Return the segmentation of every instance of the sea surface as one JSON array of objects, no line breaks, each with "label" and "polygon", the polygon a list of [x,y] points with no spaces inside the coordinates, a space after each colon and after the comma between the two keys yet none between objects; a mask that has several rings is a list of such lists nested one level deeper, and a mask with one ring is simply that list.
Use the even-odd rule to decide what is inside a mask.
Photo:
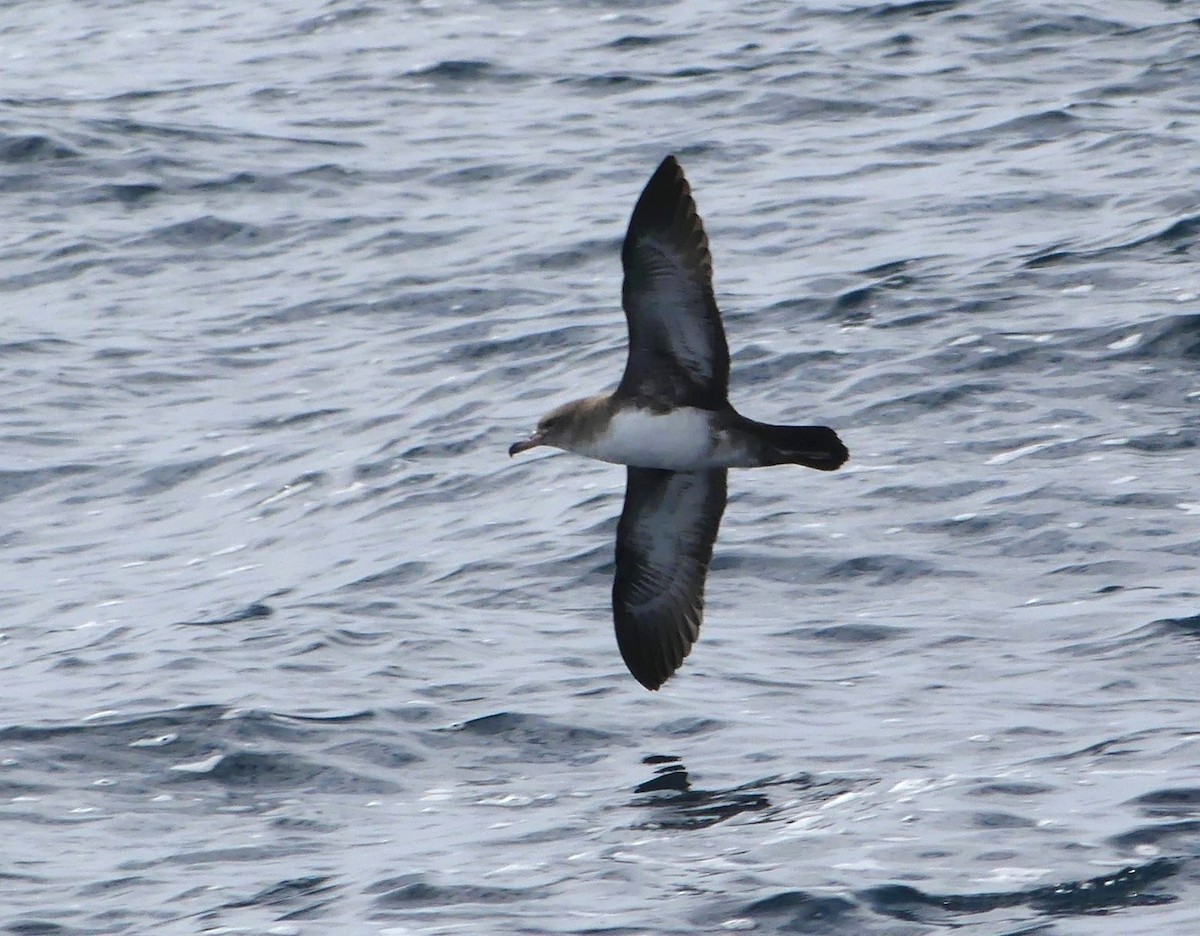
[{"label": "sea surface", "polygon": [[[0,926],[2,934],[820,934],[826,936],[1195,934],[1200,931],[1200,21],[1194,2],[971,0],[760,2],[87,2],[7,3],[0,15]],[[707,226],[733,359],[732,400],[758,420],[834,425],[852,452],[835,475],[788,468],[733,473],[700,644],[662,692],[647,693],[625,672],[612,633],[609,589],[624,470],[558,453],[505,454],[550,406],[614,386],[625,359],[618,248],[636,195],[668,152],[683,163]]]}]

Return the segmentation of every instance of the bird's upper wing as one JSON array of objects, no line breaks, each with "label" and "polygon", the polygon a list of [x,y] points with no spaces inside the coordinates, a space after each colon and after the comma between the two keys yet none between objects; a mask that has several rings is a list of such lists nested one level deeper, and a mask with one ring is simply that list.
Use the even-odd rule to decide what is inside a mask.
[{"label": "bird's upper wing", "polygon": [[729,353],[712,286],[712,262],[708,243],[690,188],[677,161],[669,155],[649,180],[634,209],[622,249],[624,273],[622,297],[629,330],[629,351],[626,369],[615,395],[622,397],[648,397],[672,405],[686,405],[712,409],[722,409],[727,401]]},{"label": "bird's upper wing", "polygon": [[618,526],[616,549],[616,572],[613,590],[614,619],[619,648],[632,675],[648,689],[657,689],[680,665],[698,638],[702,617],[706,574],[726,502],[726,469],[681,472],[629,467],[624,507]]}]

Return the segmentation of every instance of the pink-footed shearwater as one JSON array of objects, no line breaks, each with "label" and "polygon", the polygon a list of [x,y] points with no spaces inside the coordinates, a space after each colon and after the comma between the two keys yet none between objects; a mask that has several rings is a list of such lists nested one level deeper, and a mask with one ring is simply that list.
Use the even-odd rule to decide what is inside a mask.
[{"label": "pink-footed shearwater", "polygon": [[617,532],[613,609],[618,646],[631,673],[646,689],[657,690],[681,664],[700,634],[707,571],[726,501],[727,468],[795,464],[826,471],[838,469],[848,458],[848,450],[830,427],[768,425],[739,415],[728,401],[729,352],[713,290],[710,247],[683,171],[673,156],[667,156],[650,179],[635,206],[622,249],[623,277],[622,300],[629,330],[628,364],[615,392],[563,404],[540,420],[532,436],[511,446],[509,456],[544,444],[591,458],[627,466],[627,489]]}]

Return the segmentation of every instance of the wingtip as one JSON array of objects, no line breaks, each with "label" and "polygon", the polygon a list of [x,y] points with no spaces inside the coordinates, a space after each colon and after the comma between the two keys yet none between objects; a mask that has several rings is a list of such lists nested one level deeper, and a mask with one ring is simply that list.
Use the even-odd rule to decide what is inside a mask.
[{"label": "wingtip", "polygon": [[640,673],[636,672],[631,669],[630,671],[639,684],[649,691],[656,692],[670,679],[674,671],[663,674],[659,672],[644,672]]},{"label": "wingtip", "polygon": [[620,651],[628,671],[641,686],[650,691],[657,691],[670,676],[670,672],[663,674],[659,666],[645,655],[641,647],[634,648],[621,643]]},{"label": "wingtip", "polygon": [[[673,200],[683,194],[690,194],[690,189],[681,165],[673,154],[668,154],[660,163],[646,184],[643,191],[643,199],[648,192],[661,191],[668,193]],[[678,190],[681,186],[687,191],[681,194]]]},{"label": "wingtip", "polygon": [[[647,642],[646,636],[642,635],[639,640],[632,644],[618,636],[619,649],[629,672],[639,684],[649,691],[657,691],[679,671],[692,648],[692,641],[686,641],[673,632],[659,633],[659,643]],[[671,641],[675,644],[670,647],[663,641]]]},{"label": "wingtip", "polygon": [[631,258],[637,237],[650,231],[668,232],[683,248],[695,252],[694,261],[711,276],[711,257],[688,180],[674,155],[667,155],[645,185],[634,207],[623,248],[623,259],[627,261]]},{"label": "wingtip", "polygon": [[669,186],[671,191],[676,191],[681,185],[686,191],[690,196],[690,188],[682,167],[675,156],[669,154],[663,159],[647,184],[646,189]]},{"label": "wingtip", "polygon": [[682,664],[682,658],[673,661],[670,654],[662,653],[663,648],[655,642],[647,642],[646,635],[639,635],[632,641],[618,629],[618,643],[620,652],[628,671],[641,686],[650,691],[658,691],[665,682],[670,679]]}]

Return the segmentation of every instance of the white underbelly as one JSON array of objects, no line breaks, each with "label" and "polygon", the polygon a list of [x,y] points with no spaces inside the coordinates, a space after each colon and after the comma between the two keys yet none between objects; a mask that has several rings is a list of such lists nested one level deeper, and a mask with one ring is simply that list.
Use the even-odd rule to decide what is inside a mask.
[{"label": "white underbelly", "polygon": [[606,433],[575,449],[578,454],[604,461],[639,467],[685,471],[722,466],[720,441],[711,429],[711,412],[689,407],[680,407],[664,413],[656,413],[647,409],[618,410],[610,421]]}]

